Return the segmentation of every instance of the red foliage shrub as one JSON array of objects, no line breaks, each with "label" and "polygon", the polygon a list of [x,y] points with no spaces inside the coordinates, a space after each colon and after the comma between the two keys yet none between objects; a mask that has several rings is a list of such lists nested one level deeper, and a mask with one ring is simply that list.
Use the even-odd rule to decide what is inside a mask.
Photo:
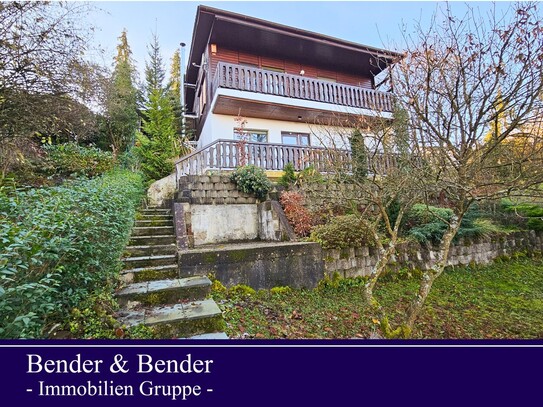
[{"label": "red foliage shrub", "polygon": [[296,235],[303,237],[308,236],[313,225],[313,220],[311,214],[304,206],[304,198],[302,194],[292,191],[286,191],[281,194],[280,201],[286,216],[289,222],[292,226]]}]

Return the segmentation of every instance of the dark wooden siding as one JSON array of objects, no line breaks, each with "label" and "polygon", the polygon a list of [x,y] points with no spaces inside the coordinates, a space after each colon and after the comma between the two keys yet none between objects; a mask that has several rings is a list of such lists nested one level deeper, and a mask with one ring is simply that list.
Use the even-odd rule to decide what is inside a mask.
[{"label": "dark wooden siding", "polygon": [[294,61],[284,60],[251,54],[246,52],[229,49],[217,45],[217,53],[213,56],[209,50],[211,69],[211,78],[215,76],[216,67],[218,62],[224,62],[236,64],[248,64],[257,66],[261,68],[264,66],[282,69],[289,74],[299,75],[302,69],[306,77],[316,78],[320,77],[332,79],[339,83],[363,87],[369,89],[373,89],[373,82],[371,77],[365,77],[352,74],[324,69],[314,66],[303,65]]}]

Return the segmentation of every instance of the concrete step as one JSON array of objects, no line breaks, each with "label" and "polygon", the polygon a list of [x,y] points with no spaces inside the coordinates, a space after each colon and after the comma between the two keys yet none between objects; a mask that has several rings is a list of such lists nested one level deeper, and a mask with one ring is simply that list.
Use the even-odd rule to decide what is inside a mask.
[{"label": "concrete step", "polygon": [[192,336],[186,339],[205,340],[218,340],[229,339],[229,338],[226,333],[222,332],[216,332],[212,333],[209,333]]},{"label": "concrete step", "polygon": [[145,215],[171,215],[171,211],[170,209],[156,208],[146,208],[148,209],[143,209],[138,212],[142,214]]},{"label": "concrete step", "polygon": [[172,226],[149,226],[139,227],[137,226],[132,229],[132,236],[144,236],[167,235],[173,235],[174,231]]},{"label": "concrete step", "polygon": [[171,217],[170,217],[166,219],[139,219],[135,221],[135,226],[138,227],[149,227],[164,226],[168,226],[173,227],[173,221]]},{"label": "concrete step", "polygon": [[149,267],[140,267],[121,270],[120,279],[123,283],[128,284],[135,283],[168,279],[174,279],[179,277],[178,264],[170,264],[166,265]]},{"label": "concrete step", "polygon": [[174,304],[184,301],[191,301],[205,298],[210,293],[211,281],[205,276],[197,276],[180,279],[173,279],[153,281],[130,284],[116,293],[117,298],[120,306],[128,309],[143,305],[144,306]]},{"label": "concrete step", "polygon": [[167,255],[157,255],[134,257],[127,257],[122,259],[125,267],[129,269],[132,268],[149,267],[165,265],[177,264],[177,256],[174,254],[169,254]]},{"label": "concrete step", "polygon": [[164,235],[142,236],[131,236],[129,243],[129,245],[133,246],[150,245],[164,245],[175,244],[177,238],[172,234],[166,234]]},{"label": "concrete step", "polygon": [[127,246],[124,251],[130,255],[126,257],[135,257],[142,256],[176,254],[176,245],[173,243],[169,244],[161,245],[141,245]]},{"label": "concrete step", "polygon": [[173,218],[171,214],[141,214],[141,213],[137,215],[136,220],[170,220]]},{"label": "concrete step", "polygon": [[201,334],[224,331],[224,323],[220,309],[212,298],[200,301],[196,301],[160,307],[152,307],[140,310],[130,311],[125,310],[118,313],[117,317],[120,322],[127,326],[132,326],[142,324],[153,327],[155,327],[157,335],[163,338],[179,338],[188,337]]}]

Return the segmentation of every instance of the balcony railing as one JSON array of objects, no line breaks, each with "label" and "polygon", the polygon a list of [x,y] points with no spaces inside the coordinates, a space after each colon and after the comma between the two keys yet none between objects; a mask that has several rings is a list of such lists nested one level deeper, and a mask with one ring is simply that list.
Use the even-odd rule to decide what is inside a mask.
[{"label": "balcony railing", "polygon": [[392,95],[387,93],[350,85],[346,85],[297,75],[288,74],[228,63],[218,62],[213,84],[213,92],[218,87],[299,99],[328,103],[350,107],[367,109],[382,112],[391,112],[393,104]]},{"label": "balcony railing", "polygon": [[[311,165],[320,173],[332,173],[339,170],[346,172],[351,172],[351,152],[347,150],[329,149],[329,148],[266,143],[244,142],[233,140],[217,140],[203,148],[185,156],[176,162],[176,175],[177,179],[185,175],[204,175],[207,171],[220,170],[232,170],[241,165],[253,165],[268,170],[283,170],[287,163],[292,163],[296,171],[300,171]],[[386,173],[386,169],[396,166],[396,160],[394,155],[379,155],[368,159],[368,167],[381,174]]]}]

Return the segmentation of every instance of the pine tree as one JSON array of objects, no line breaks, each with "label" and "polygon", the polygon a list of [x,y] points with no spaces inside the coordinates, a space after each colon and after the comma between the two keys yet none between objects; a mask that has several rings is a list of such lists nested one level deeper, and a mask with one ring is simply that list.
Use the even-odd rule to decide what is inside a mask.
[{"label": "pine tree", "polygon": [[160,48],[157,35],[154,34],[149,49],[149,61],[146,61],[146,67],[145,71],[146,81],[145,87],[146,93],[142,124],[142,131],[137,133],[137,144],[136,153],[141,160],[141,167],[148,180],[156,180],[168,175],[173,171],[173,160],[179,156],[180,148],[173,102],[170,91],[163,87],[165,72],[160,53]]},{"label": "pine tree", "polygon": [[119,39],[119,43],[117,47],[117,54],[114,60],[114,69],[110,85],[108,88],[106,96],[106,111],[105,132],[111,144],[112,151],[116,154],[123,152],[133,145],[138,122],[138,117],[136,101],[137,97],[137,91],[134,85],[135,79],[135,71],[134,64],[131,57],[131,51],[128,43],[126,30],[123,30]]},{"label": "pine tree", "polygon": [[160,51],[159,39],[157,34],[153,32],[152,40],[148,47],[148,54],[149,60],[145,64],[146,94],[147,100],[149,99],[152,92],[156,90],[164,91],[165,70],[164,65]]}]

